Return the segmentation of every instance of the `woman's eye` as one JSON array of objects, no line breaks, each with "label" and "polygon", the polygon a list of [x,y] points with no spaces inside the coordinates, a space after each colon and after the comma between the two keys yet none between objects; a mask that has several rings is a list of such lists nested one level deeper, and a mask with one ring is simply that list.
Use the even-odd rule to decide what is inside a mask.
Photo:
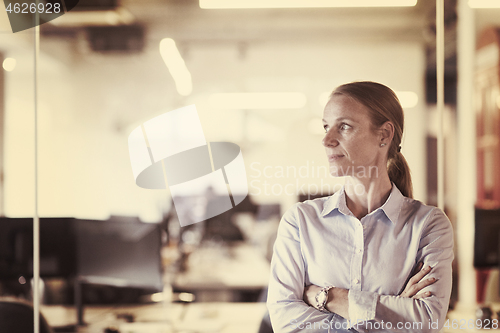
[{"label": "woman's eye", "polygon": [[324,125],[323,128],[324,126],[325,133],[327,133],[329,128],[328,129],[328,125]]},{"label": "woman's eye", "polygon": [[343,123],[342,125],[341,123],[340,129],[342,130],[346,130],[350,128],[351,126],[347,124]]}]

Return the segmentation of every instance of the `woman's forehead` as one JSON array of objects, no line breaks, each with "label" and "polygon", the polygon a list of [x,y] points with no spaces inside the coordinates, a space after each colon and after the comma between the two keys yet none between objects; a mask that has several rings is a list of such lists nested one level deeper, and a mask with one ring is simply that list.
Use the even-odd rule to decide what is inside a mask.
[{"label": "woman's forehead", "polygon": [[353,120],[358,121],[369,120],[369,116],[367,107],[362,104],[354,99],[348,96],[344,95],[333,95],[330,99],[326,105],[324,111],[324,119],[329,118],[333,120],[339,118],[349,118]]}]

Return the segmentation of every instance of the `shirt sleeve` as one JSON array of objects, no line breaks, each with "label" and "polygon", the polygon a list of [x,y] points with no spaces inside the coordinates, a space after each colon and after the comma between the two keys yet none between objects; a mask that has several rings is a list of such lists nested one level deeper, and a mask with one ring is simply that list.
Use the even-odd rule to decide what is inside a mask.
[{"label": "shirt sleeve", "polygon": [[[333,323],[337,322],[337,328],[341,328],[344,320],[343,318],[332,313],[324,313],[306,304],[303,300],[306,264],[303,258],[300,245],[299,229],[293,207],[284,214],[279,226],[271,264],[271,273],[268,292],[267,306],[269,311],[271,321],[274,332],[286,333],[291,332],[343,332],[343,329],[335,330]],[[348,328],[345,322],[343,327]]]},{"label": "shirt sleeve", "polygon": [[418,299],[387,295],[381,295],[366,291],[349,291],[349,309],[350,323],[360,332],[373,329],[385,332],[429,332],[438,333],[443,326],[448,309],[451,292],[452,282],[453,241],[453,232],[451,224],[445,214],[440,209],[434,208],[430,218],[422,233],[417,256],[416,263],[423,262],[424,267],[428,265],[433,267],[431,271],[425,278],[435,277],[437,281],[423,289],[419,293],[430,291],[432,296]]}]

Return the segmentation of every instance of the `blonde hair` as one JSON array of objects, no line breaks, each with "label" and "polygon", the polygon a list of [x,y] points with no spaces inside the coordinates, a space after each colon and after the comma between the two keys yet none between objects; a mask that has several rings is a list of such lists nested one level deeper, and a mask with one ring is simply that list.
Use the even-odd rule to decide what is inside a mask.
[{"label": "blonde hair", "polygon": [[385,122],[390,121],[394,126],[394,136],[388,151],[387,169],[390,180],[395,184],[405,197],[413,198],[413,192],[410,171],[408,164],[406,160],[400,151],[400,146],[403,134],[404,124],[404,114],[400,103],[395,93],[388,87],[379,83],[367,81],[359,81],[345,84],[338,87],[332,92],[330,98],[336,95],[347,95],[368,108],[372,124],[376,128],[381,127]]}]

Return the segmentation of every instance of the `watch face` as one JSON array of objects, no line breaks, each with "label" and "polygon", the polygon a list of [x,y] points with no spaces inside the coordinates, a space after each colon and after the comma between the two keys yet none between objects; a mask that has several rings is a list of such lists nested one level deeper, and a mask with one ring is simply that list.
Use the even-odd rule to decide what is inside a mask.
[{"label": "watch face", "polygon": [[319,292],[316,298],[318,303],[323,304],[325,303],[326,299],[326,295],[325,291],[321,291],[320,294]]}]

